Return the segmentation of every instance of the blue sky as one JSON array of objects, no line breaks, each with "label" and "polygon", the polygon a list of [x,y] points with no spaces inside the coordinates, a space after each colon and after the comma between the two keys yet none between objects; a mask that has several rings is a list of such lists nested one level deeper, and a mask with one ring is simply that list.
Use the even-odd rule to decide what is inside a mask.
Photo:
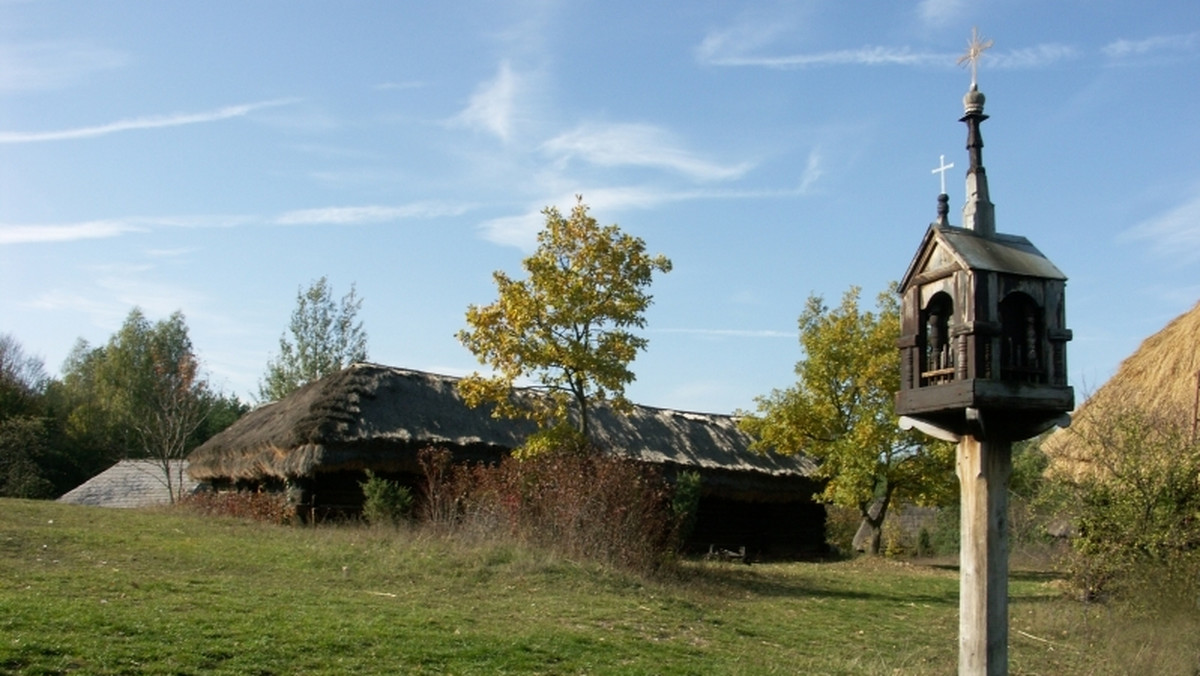
[{"label": "blue sky", "polygon": [[649,405],[717,412],[753,407],[754,397],[791,384],[799,352],[795,322],[810,292],[834,302],[853,284],[867,301],[903,274],[936,208],[938,156],[946,155],[952,223],[959,223],[966,161],[961,99],[971,78],[957,63],[974,26],[996,42],[979,66],[979,88],[988,96],[984,155],[999,231],[1027,235],[1068,277],[1069,371],[1080,392],[1095,390],[1141,341],[1200,300],[1200,9],[1194,0],[1147,3],[1130,0],[682,2],[76,2],[0,0],[0,324],[55,374],[78,337],[102,345],[135,305],[155,320],[181,309],[211,381],[249,400],[287,325],[298,289],[325,275],[339,296],[356,285],[372,361],[457,375],[478,367],[456,338],[468,304],[494,300],[493,270],[518,274],[550,203],[566,211],[580,193],[602,224],[616,223],[674,261],[674,271],[657,279],[631,399]]}]

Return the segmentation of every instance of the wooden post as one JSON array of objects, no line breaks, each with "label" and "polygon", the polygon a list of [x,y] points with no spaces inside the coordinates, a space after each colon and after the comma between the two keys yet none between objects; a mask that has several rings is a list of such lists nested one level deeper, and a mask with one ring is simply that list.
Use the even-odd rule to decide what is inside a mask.
[{"label": "wooden post", "polygon": [[1011,442],[982,440],[964,435],[957,445],[957,473],[960,480],[961,504],[959,676],[1002,676],[1007,674],[1008,616],[1008,537],[1007,493],[1011,470]]}]

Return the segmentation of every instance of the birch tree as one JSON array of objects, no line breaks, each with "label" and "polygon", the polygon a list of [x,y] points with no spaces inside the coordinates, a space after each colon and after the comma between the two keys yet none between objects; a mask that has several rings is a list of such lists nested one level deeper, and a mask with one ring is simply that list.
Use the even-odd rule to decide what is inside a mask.
[{"label": "birch tree", "polygon": [[353,285],[347,294],[337,301],[326,277],[321,277],[306,289],[297,291],[296,307],[292,314],[288,332],[281,336],[279,342],[279,354],[268,362],[266,373],[259,386],[259,398],[263,401],[275,401],[283,398],[303,385],[367,359],[367,335],[357,317],[362,305]]}]

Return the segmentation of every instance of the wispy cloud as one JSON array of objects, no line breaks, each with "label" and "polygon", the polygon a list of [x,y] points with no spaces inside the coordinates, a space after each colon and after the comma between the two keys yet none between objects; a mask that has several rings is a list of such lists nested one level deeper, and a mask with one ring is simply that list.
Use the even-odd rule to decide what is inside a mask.
[{"label": "wispy cloud", "polygon": [[[427,219],[460,215],[472,209],[469,204],[449,204],[434,202],[419,202],[398,206],[380,206],[376,205],[331,207],[288,211],[274,217],[260,217],[241,215],[200,215],[156,217],[136,217],[98,220],[64,224],[0,224],[0,245],[43,243],[59,243],[83,240],[110,238],[137,232],[146,232],[160,228],[219,228],[255,225],[284,225],[288,226],[317,225],[344,226],[416,219]],[[154,258],[187,254],[187,249],[164,249],[146,252]]]},{"label": "wispy cloud", "polygon": [[289,211],[274,219],[274,223],[281,225],[353,225],[412,219],[422,219],[460,215],[471,208],[465,205],[452,205],[430,202],[421,202],[408,205],[396,206],[384,206],[374,205],[318,208]]},{"label": "wispy cloud", "polygon": [[722,65],[724,59],[753,52],[770,45],[790,28],[786,20],[755,21],[743,20],[730,27],[709,32],[695,50],[696,59],[705,64]]},{"label": "wispy cloud", "polygon": [[806,162],[806,166],[799,183],[798,191],[802,194],[809,194],[812,188],[824,173],[822,166],[822,155],[819,148],[814,148],[809,154]]},{"label": "wispy cloud", "polygon": [[985,53],[984,62],[988,68],[1019,70],[1032,69],[1048,66],[1054,63],[1073,59],[1080,56],[1079,50],[1073,46],[1056,43],[1048,43],[1030,47],[1013,50],[1007,52]]},{"label": "wispy cloud", "polygon": [[725,166],[703,159],[684,149],[663,129],[648,124],[601,124],[587,123],[549,140],[542,145],[542,151],[563,161],[575,158],[603,167],[640,166],[672,170],[697,180],[721,180],[739,177],[752,167],[747,163]]},{"label": "wispy cloud", "polygon": [[923,23],[934,26],[942,26],[957,18],[961,14],[965,4],[964,0],[922,0],[918,3],[917,10],[918,16]]},{"label": "wispy cloud", "polygon": [[419,89],[424,87],[425,83],[418,81],[405,81],[401,82],[385,82],[375,85],[374,89],[378,91],[393,91]]},{"label": "wispy cloud", "polygon": [[795,339],[798,334],[794,331],[731,329],[687,328],[651,328],[646,331],[653,333],[681,334],[713,338],[728,338],[777,339],[782,338]]},{"label": "wispy cloud", "polygon": [[472,96],[466,108],[451,120],[451,124],[463,126],[493,134],[503,141],[508,141],[513,133],[515,122],[514,118],[517,95],[521,87],[521,81],[508,62],[502,62],[495,78],[481,85]]},{"label": "wispy cloud", "polygon": [[179,113],[167,115],[138,117],[96,126],[43,132],[0,132],[0,143],[5,144],[28,143],[69,140],[89,138],[127,131],[162,128],[212,122],[245,116],[258,110],[293,104],[298,99],[279,99],[245,104],[233,105],[210,111],[195,113]]},{"label": "wispy cloud", "polygon": [[957,56],[948,53],[918,52],[905,47],[866,46],[859,48],[801,54],[770,56],[731,54],[710,54],[707,63],[722,66],[754,66],[781,69],[855,65],[872,66],[892,65],[925,67],[952,64]]},{"label": "wispy cloud", "polygon": [[[849,66],[891,66],[925,68],[946,68],[954,65],[960,55],[956,53],[921,50],[906,46],[866,45],[860,47],[813,52],[773,53],[772,44],[783,32],[779,27],[767,26],[739,25],[731,29],[710,33],[696,49],[697,60],[708,65],[735,67],[757,67],[777,69],[795,69]],[[1076,48],[1056,43],[1050,43],[1002,52],[989,51],[985,57],[990,67],[1004,69],[1030,69],[1078,56]],[[960,9],[961,0],[926,0],[918,6],[918,13],[927,21],[946,20]]]},{"label": "wispy cloud", "polygon": [[75,84],[98,72],[120,68],[129,63],[129,58],[125,53],[110,49],[77,42],[58,41],[27,44],[0,44],[0,63],[5,64],[0,70],[0,91],[23,91],[57,89]]},{"label": "wispy cloud", "polygon": [[1181,53],[1192,52],[1200,48],[1200,32],[1184,34],[1154,36],[1137,40],[1119,39],[1105,46],[1102,50],[1105,55],[1114,59],[1118,59],[1162,53]]},{"label": "wispy cloud", "polygon": [[110,238],[131,232],[145,231],[144,225],[129,221],[113,220],[98,220],[71,224],[31,225],[16,225],[0,224],[0,245],[38,243],[57,243],[82,240]]},{"label": "wispy cloud", "polygon": [[[513,246],[528,252],[536,247],[536,235],[544,225],[545,219],[541,211],[547,205],[555,205],[562,211],[567,212],[575,204],[575,195],[565,194],[539,203],[520,214],[486,220],[478,226],[484,240],[503,246]],[[606,214],[629,208],[644,209],[665,203],[696,197],[697,192],[673,192],[638,186],[640,187],[594,188],[583,191],[584,202],[591,208],[593,214]]]},{"label": "wispy cloud", "polygon": [[1165,213],[1137,224],[1122,234],[1122,239],[1148,242],[1153,253],[1164,258],[1186,264],[1194,263],[1200,260],[1200,196],[1198,196]]},{"label": "wispy cloud", "polygon": [[[628,186],[624,187],[589,188],[582,191],[583,198],[594,214],[608,214],[628,209],[648,209],[671,203],[698,200],[762,199],[794,197],[802,195],[798,188],[754,190],[726,190],[704,189],[676,190],[664,189],[651,186]],[[544,217],[540,212],[545,205],[556,205],[562,211],[569,210],[575,201],[574,193],[541,202],[522,214],[486,220],[479,225],[480,236],[500,246],[512,246],[531,252],[536,244],[536,234],[544,225]]]}]

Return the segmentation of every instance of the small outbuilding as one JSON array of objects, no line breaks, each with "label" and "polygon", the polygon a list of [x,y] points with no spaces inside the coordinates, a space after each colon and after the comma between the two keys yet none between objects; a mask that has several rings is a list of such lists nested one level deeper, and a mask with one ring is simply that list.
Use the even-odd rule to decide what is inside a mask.
[{"label": "small outbuilding", "polygon": [[[367,469],[416,486],[421,475],[417,452],[432,445],[450,450],[455,462],[497,462],[521,445],[535,428],[529,421],[494,418],[487,407],[472,408],[461,399],[455,377],[361,362],[305,386],[284,399],[258,407],[196,449],[189,457],[189,475],[217,490],[266,489],[291,491],[305,512],[319,518],[331,513],[352,512],[362,507],[361,482]],[[735,416],[686,412],[635,405],[629,412],[618,412],[601,405],[592,414],[592,441],[611,452],[660,467],[668,480],[683,471],[696,470],[702,479],[702,495],[693,545],[744,546],[767,555],[823,552],[825,509],[812,498],[822,487],[815,477],[816,465],[809,457],[758,453],[750,450],[751,437],[739,428]],[[514,396],[538,396],[520,390]]]},{"label": "small outbuilding", "polygon": [[134,460],[128,459],[121,461],[60,497],[58,501],[63,503],[104,507],[135,508],[167,505],[172,502],[172,492],[176,498],[194,493],[200,483],[187,476],[186,462],[181,460],[168,461],[140,459]]}]

